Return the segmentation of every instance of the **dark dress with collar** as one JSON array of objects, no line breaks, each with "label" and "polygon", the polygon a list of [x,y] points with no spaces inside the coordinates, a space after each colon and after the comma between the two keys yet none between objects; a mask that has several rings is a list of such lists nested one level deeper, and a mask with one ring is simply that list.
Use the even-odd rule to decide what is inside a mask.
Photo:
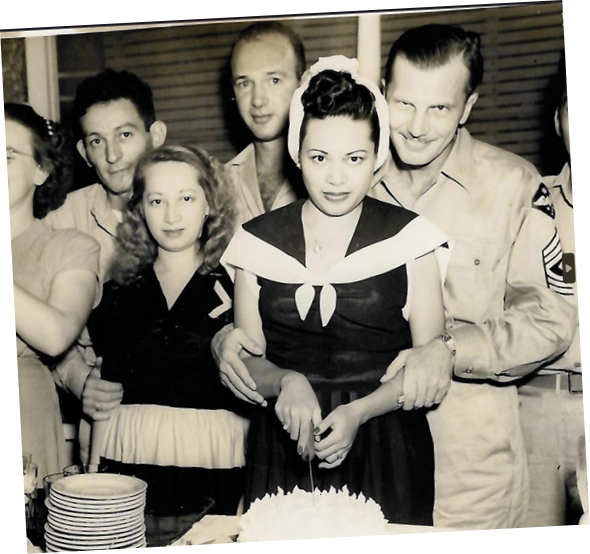
[{"label": "dark dress with collar", "polygon": [[[219,308],[223,303],[217,288],[222,287],[230,300],[232,292],[231,281],[223,269],[204,275],[195,272],[170,310],[154,270],[150,267],[142,272],[136,281],[126,286],[118,286],[112,281],[105,284],[101,303],[91,316],[89,329],[97,354],[103,357],[101,378],[123,384],[124,393],[121,412],[132,405],[140,408],[139,421],[133,421],[134,429],[119,428],[122,439],[114,438],[119,454],[101,460],[113,471],[134,475],[148,482],[148,507],[169,510],[189,509],[194,502],[200,503],[202,496],[212,497],[216,503],[211,513],[234,515],[243,490],[243,467],[232,467],[231,461],[222,467],[200,467],[190,464],[162,466],[143,454],[130,454],[141,447],[144,433],[165,433],[161,440],[172,441],[171,448],[183,449],[182,441],[192,429],[143,429],[141,419],[153,406],[169,408],[174,417],[184,412],[205,411],[209,428],[211,411],[245,414],[245,404],[239,401],[221,384],[211,352],[211,340],[215,333],[232,320],[231,304],[227,304],[225,311]],[[211,449],[209,442],[217,440],[214,428],[211,436],[202,437],[202,444],[198,443],[199,437],[190,437],[203,450]]]},{"label": "dark dress with collar", "polygon": [[[295,301],[295,292],[299,285],[279,282],[261,277],[252,266],[246,269],[258,276],[260,313],[267,345],[266,357],[279,367],[293,369],[305,375],[316,392],[324,418],[337,407],[373,392],[380,386],[379,380],[398,353],[412,345],[409,325],[402,315],[408,292],[407,270],[404,264],[390,270],[355,282],[334,284],[337,294],[336,308],[328,324],[323,328],[320,316],[319,286],[305,319],[301,319]],[[434,496],[434,463],[432,439],[424,410],[405,411],[397,410],[372,419],[360,427],[352,448],[341,466],[331,469],[318,469],[318,459],[313,460],[315,487],[326,490],[333,486],[339,489],[346,485],[351,493],[361,493],[378,501],[388,521],[398,523],[431,525]],[[252,415],[248,440],[246,508],[254,500],[279,489],[290,491],[295,487],[310,490],[309,466],[296,452],[296,444],[283,429],[274,411],[274,401],[266,408],[257,408]],[[302,201],[269,213],[244,225],[244,230],[305,265],[305,243],[301,217]],[[366,198],[358,225],[348,249],[347,256],[395,236],[417,217],[415,213]],[[406,248],[401,240],[398,248]]]}]

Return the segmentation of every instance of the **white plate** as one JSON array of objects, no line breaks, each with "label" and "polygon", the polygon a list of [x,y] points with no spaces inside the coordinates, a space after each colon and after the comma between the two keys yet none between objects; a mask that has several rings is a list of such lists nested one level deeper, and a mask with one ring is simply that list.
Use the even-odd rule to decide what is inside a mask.
[{"label": "white plate", "polygon": [[145,524],[145,518],[142,514],[133,519],[127,520],[121,523],[115,522],[110,523],[101,521],[93,523],[81,522],[74,523],[61,520],[50,514],[47,519],[52,528],[64,532],[76,532],[82,534],[99,534],[111,531],[119,531],[124,529],[131,528]]},{"label": "white plate", "polygon": [[112,500],[118,498],[124,498],[135,495],[147,489],[147,483],[137,478],[118,474],[96,473],[94,474],[83,474],[64,477],[53,484],[51,489],[66,496],[74,498],[96,500],[103,499]]},{"label": "white plate", "polygon": [[143,510],[141,509],[136,512],[130,512],[128,516],[122,520],[119,518],[89,517],[81,515],[76,518],[72,518],[70,514],[57,512],[52,514],[53,519],[55,519],[65,524],[73,525],[92,526],[90,525],[99,526],[121,525],[141,519],[144,514]]},{"label": "white plate", "polygon": [[144,514],[144,507],[140,506],[124,512],[104,513],[79,513],[68,511],[54,505],[48,498],[45,502],[48,509],[48,513],[57,518],[66,522],[74,523],[82,523],[80,522],[107,524],[114,522],[122,522],[126,520],[133,519]]},{"label": "white plate", "polygon": [[133,548],[139,547],[145,543],[145,537],[141,536],[140,538],[126,541],[113,541],[101,543],[89,544],[82,544],[78,542],[70,541],[59,541],[46,536],[46,545],[51,548],[57,551],[65,549],[70,550],[101,550],[110,549]]},{"label": "white plate", "polygon": [[134,548],[144,548],[146,545],[145,539],[142,539],[134,543],[113,546],[109,545],[103,546],[86,546],[59,544],[50,541],[46,543],[47,550],[51,552],[72,551],[83,551],[108,550]]},{"label": "white plate", "polygon": [[50,501],[54,507],[62,509],[69,512],[82,513],[88,513],[95,514],[102,513],[125,512],[141,506],[145,506],[146,501],[145,497],[141,496],[130,501],[115,503],[107,503],[98,505],[94,504],[90,505],[86,505],[82,503],[71,502],[60,498],[56,496],[51,496]]},{"label": "white plate", "polygon": [[115,542],[119,543],[136,541],[145,536],[146,529],[145,524],[134,529],[127,530],[123,532],[112,532],[108,534],[89,536],[79,535],[75,533],[64,533],[54,530],[49,524],[45,524],[45,537],[55,541],[70,544],[86,544],[90,545],[103,544]]},{"label": "white plate", "polygon": [[146,497],[146,491],[142,491],[135,494],[123,497],[95,499],[85,499],[69,496],[52,489],[50,492],[50,498],[52,499],[56,498],[66,502],[79,504],[92,507],[93,506],[112,505],[124,503],[140,499]]},{"label": "white plate", "polygon": [[[143,540],[137,543],[130,546],[126,546],[120,549],[125,551],[143,549],[147,548],[147,541]],[[60,554],[66,550],[62,547],[55,546],[53,550],[51,547],[47,546],[47,554]],[[68,550],[71,552],[75,552],[75,549],[72,548]]]},{"label": "white plate", "polygon": [[76,537],[60,537],[49,533],[45,533],[45,540],[53,542],[56,546],[85,547],[105,547],[113,545],[117,546],[121,545],[134,544],[145,537],[145,531],[141,531],[131,535],[119,536],[117,535],[109,537],[98,537],[94,540],[81,540]]}]

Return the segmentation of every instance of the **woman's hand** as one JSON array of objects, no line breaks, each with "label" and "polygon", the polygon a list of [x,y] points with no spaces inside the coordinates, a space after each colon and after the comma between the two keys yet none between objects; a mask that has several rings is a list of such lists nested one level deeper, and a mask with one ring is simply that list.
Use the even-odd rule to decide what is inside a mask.
[{"label": "woman's hand", "polygon": [[121,403],[123,396],[123,388],[121,384],[108,381],[101,379],[101,374],[97,369],[93,369],[87,377],[82,393],[83,412],[95,421],[103,421],[109,419],[113,410],[117,408]]},{"label": "woman's hand", "polygon": [[[332,411],[317,427],[314,431],[315,439],[315,452],[318,458],[324,461],[319,464],[319,467],[328,469],[336,467],[340,465],[346,457],[352,446],[361,423],[361,415],[353,403],[339,406]],[[331,429],[330,434],[325,438],[321,440],[321,436],[327,429]]]},{"label": "woman's hand", "polygon": [[321,409],[315,393],[304,375],[289,370],[281,380],[281,389],[275,407],[275,411],[284,428],[289,434],[291,439],[297,441],[297,450],[304,460],[311,460],[314,455],[313,429],[321,422]]}]

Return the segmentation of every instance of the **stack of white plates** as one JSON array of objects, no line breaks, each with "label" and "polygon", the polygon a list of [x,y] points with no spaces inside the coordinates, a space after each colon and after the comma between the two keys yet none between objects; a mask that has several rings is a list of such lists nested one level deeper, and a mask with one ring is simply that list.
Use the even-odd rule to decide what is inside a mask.
[{"label": "stack of white plates", "polygon": [[144,514],[147,484],[143,481],[135,478],[116,474],[96,473],[69,476],[55,482],[52,486],[47,500],[48,518],[45,528],[46,547],[48,552],[116,549],[146,547]]}]

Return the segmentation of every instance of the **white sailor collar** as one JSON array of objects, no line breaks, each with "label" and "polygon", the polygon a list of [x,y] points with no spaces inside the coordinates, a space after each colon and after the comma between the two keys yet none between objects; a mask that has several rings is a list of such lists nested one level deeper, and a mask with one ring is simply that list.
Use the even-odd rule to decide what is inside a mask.
[{"label": "white sailor collar", "polygon": [[[304,264],[304,254],[293,255],[251,232],[251,225],[239,229],[222,257],[221,262],[233,279],[237,268],[275,282],[300,285],[295,292],[295,301],[301,320],[305,319],[315,296],[315,285],[320,287],[320,314],[323,327],[328,324],[336,308],[337,294],[334,285],[357,282],[391,271],[429,252],[436,252],[443,283],[450,256],[450,240],[441,230],[424,217],[415,215],[395,234],[372,244],[358,245],[358,227],[368,224],[369,217],[365,210],[372,211],[373,203],[382,205],[390,212],[402,209],[367,197],[350,246],[357,240],[358,249],[350,249],[346,256],[326,272],[319,273],[308,269]],[[294,210],[298,213],[300,230],[289,229],[290,239],[304,241],[301,219],[302,201],[281,210]],[[270,215],[281,215],[276,211],[257,218],[259,223]]]}]

